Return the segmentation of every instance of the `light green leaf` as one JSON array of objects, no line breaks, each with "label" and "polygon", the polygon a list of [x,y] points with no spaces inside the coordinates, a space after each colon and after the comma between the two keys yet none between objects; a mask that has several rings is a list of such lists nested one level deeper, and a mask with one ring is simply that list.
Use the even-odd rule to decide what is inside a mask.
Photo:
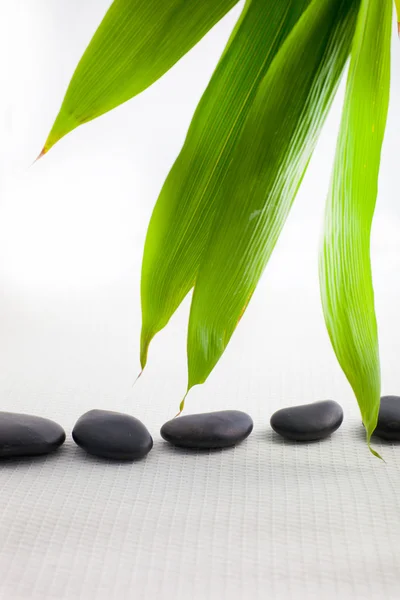
[{"label": "light green leaf", "polygon": [[43,149],[42,154],[46,152],[60,139],[78,126],[91,120],[116,107],[146,89],[165,73],[187,52],[236,4],[237,0],[115,0],[108,11],[77,66],[70,83],[58,115]]},{"label": "light green leaf", "polygon": [[325,219],[325,234],[320,262],[321,295],[327,328],[338,360],[353,389],[358,401],[369,441],[377,422],[380,400],[380,374],[377,327],[375,313],[370,261],[370,230],[376,202],[380,157],[386,122],[389,98],[390,72],[390,46],[392,5],[391,0],[362,0],[352,51],[345,100],[330,191],[328,196]]},{"label": "light green leaf", "polygon": [[215,212],[215,202],[229,165],[235,145],[260,82],[267,71],[274,57],[310,0],[281,0],[277,2],[267,2],[263,0],[249,0],[230,39],[223,55],[194,115],[185,143],[164,185],[151,218],[145,246],[142,273],[142,304],[143,322],[141,344],[141,362],[143,368],[146,362],[149,343],[154,335],[164,327],[185,296],[194,285],[204,247]]},{"label": "light green leaf", "polygon": [[204,382],[224,351],[251,297],[271,254],[286,219],[310,158],[349,53],[359,4],[358,0],[313,0],[290,34],[273,61],[258,90],[250,110],[222,187],[218,191],[218,209],[196,282],[190,316],[188,338],[189,387]]}]

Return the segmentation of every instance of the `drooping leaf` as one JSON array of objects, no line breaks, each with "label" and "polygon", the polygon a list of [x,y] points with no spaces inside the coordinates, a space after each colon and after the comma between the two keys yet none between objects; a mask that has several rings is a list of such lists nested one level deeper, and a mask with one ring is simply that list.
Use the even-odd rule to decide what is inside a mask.
[{"label": "drooping leaf", "polygon": [[189,321],[188,346],[189,388],[205,381],[224,351],[251,297],[271,254],[288,214],[310,158],[349,53],[359,4],[358,0],[313,0],[298,22],[277,54],[259,87],[244,126],[223,184],[218,190],[218,208],[196,282]]},{"label": "drooping leaf", "polygon": [[198,270],[201,256],[215,212],[215,202],[231,159],[232,153],[259,84],[277,52],[310,0],[281,0],[277,2],[267,2],[263,0],[248,0],[240,19],[195,113],[184,145],[166,180],[152,215],[147,235],[143,260],[141,292],[143,321],[141,344],[141,362],[143,368],[146,362],[148,347],[153,336],[165,326],[176,309],[194,284]]},{"label": "drooping leaf", "polygon": [[236,4],[237,0],[114,0],[81,59],[73,75],[58,115],[43,149],[43,153],[47,152],[56,142],[78,126],[91,120],[116,107],[146,89],[165,73],[187,52]]},{"label": "drooping leaf", "polygon": [[370,230],[376,202],[380,158],[388,108],[390,76],[390,43],[392,4],[390,0],[362,0],[352,51],[344,106],[331,185],[326,207],[324,240],[320,260],[321,295],[327,328],[338,360],[353,389],[358,401],[369,442],[376,425],[380,401],[380,374],[378,340],[370,262]]}]

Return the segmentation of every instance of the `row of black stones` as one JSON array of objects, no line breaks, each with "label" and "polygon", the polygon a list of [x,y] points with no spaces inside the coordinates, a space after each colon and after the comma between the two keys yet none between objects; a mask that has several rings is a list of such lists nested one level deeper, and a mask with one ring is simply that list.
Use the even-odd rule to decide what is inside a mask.
[{"label": "row of black stones", "polygon": [[[134,460],[142,458],[148,454],[153,446],[153,440],[147,428],[136,418],[127,414],[94,409],[82,415],[73,429],[72,436],[75,442],[89,453],[99,457],[118,460]],[[248,437],[253,429],[253,420],[244,412],[233,410],[183,416],[169,421],[162,426],[160,434],[165,440],[175,446],[193,449],[220,449],[236,445]],[[47,454],[59,448],[64,442],[66,438],[65,432],[60,425],[48,419],[29,415],[4,412],[0,412],[0,457],[4,458],[11,457]],[[284,438],[296,441],[308,441],[319,440],[329,436],[340,427],[343,420],[343,411],[339,403],[330,400],[278,410],[271,416],[271,427]],[[400,396],[386,396],[381,399],[381,406],[375,435],[390,441],[400,441]]]}]

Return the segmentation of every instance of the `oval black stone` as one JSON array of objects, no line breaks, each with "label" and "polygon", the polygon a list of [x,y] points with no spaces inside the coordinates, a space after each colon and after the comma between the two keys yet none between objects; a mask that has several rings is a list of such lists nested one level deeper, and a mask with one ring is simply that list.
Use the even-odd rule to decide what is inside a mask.
[{"label": "oval black stone", "polygon": [[25,414],[5,412],[0,412],[0,458],[6,458],[22,456],[31,456],[47,454],[59,448],[65,441],[65,432],[59,424],[46,418]]},{"label": "oval black stone", "polygon": [[400,397],[396,396],[382,396],[381,401],[377,426],[374,432],[375,435],[383,439],[390,441],[400,441]]},{"label": "oval black stone", "polygon": [[322,439],[330,435],[339,428],[343,420],[343,411],[341,406],[336,401],[328,400],[283,409],[279,410],[272,415],[270,422],[272,429],[283,437],[295,441],[312,441]]},{"label": "oval black stone", "polygon": [[170,420],[163,425],[160,432],[162,437],[167,441],[172,444],[179,447],[195,449],[213,449],[229,447],[239,443],[249,436],[253,428],[253,422],[250,416],[243,412],[235,410],[226,410],[216,412],[187,415]]},{"label": "oval black stone", "polygon": [[72,436],[76,444],[91,454],[100,457],[118,460],[133,460],[142,458],[149,453],[153,445],[153,440],[149,432],[142,422],[130,415],[117,412],[94,409],[81,416],[73,429]]}]

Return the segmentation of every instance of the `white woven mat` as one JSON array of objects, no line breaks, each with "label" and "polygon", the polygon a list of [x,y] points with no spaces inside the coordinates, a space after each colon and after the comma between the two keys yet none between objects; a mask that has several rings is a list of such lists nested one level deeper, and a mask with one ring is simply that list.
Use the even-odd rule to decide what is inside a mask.
[{"label": "white woven mat", "polygon": [[[59,299],[26,307],[19,297],[2,315],[1,361],[2,369],[0,393],[3,409],[26,411],[55,418],[69,431],[80,414],[93,406],[130,411],[144,421],[154,436],[155,446],[145,461],[134,464],[117,464],[88,457],[69,438],[63,450],[47,458],[8,461],[0,464],[1,507],[0,518],[0,599],[100,599],[123,598],[195,600],[266,598],[355,598],[359,599],[398,598],[399,569],[400,447],[376,443],[387,464],[371,457],[365,446],[355,403],[334,361],[319,318],[310,307],[290,308],[289,296],[302,297],[301,290],[275,291],[275,302],[265,300],[266,286],[262,286],[228,353],[207,385],[194,391],[187,403],[188,412],[236,407],[248,411],[256,421],[253,435],[239,447],[221,452],[189,453],[173,449],[159,438],[159,426],[175,413],[184,385],[184,345],[183,332],[185,309],[154,346],[149,369],[132,390],[134,360],[131,335],[136,328],[119,317],[129,313],[129,290],[99,290],[97,295],[68,301]],[[346,421],[331,440],[300,446],[282,441],[269,430],[269,415],[280,406],[332,397],[344,405]],[[388,376],[391,392],[400,391],[397,369]],[[399,345],[394,343],[392,362],[397,363]],[[263,315],[264,311],[277,309],[276,315]],[[302,310],[302,322],[294,326]]]}]

